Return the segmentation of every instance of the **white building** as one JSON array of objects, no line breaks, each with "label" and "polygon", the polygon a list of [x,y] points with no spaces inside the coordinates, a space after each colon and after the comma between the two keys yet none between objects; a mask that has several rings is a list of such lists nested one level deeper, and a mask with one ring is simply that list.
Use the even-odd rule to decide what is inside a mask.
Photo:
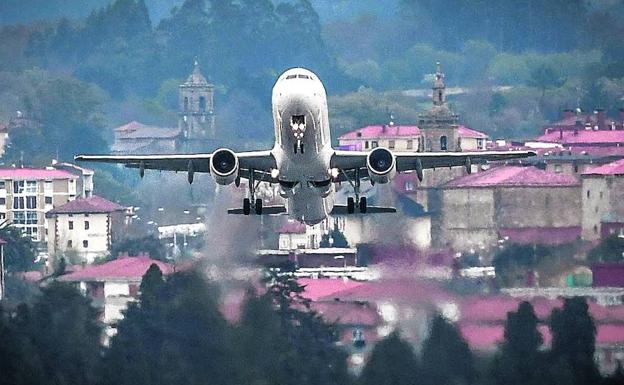
[{"label": "white building", "polygon": [[114,240],[125,227],[126,223],[126,208],[115,203],[98,196],[92,196],[88,198],[80,198],[49,211],[46,215],[48,222],[48,252],[53,257],[60,254],[72,254],[79,258],[72,263],[79,263],[83,262],[90,263],[97,257],[107,255]]}]

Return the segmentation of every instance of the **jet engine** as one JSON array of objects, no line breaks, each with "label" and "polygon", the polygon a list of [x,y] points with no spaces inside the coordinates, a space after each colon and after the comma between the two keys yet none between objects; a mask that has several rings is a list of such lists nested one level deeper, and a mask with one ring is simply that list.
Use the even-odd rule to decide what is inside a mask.
[{"label": "jet engine", "polygon": [[227,185],[233,183],[238,176],[239,164],[238,158],[234,152],[228,149],[217,149],[212,155],[210,161],[210,171],[216,182],[221,185]]},{"label": "jet engine", "polygon": [[394,155],[387,149],[379,147],[372,150],[367,157],[367,166],[370,180],[375,183],[387,183],[394,178],[396,171],[396,161]]}]

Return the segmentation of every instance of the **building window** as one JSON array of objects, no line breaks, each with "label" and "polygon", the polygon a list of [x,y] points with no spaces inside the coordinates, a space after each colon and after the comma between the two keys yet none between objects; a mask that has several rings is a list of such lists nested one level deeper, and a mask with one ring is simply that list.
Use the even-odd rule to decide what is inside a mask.
[{"label": "building window", "polygon": [[200,96],[199,101],[199,105],[200,111],[204,112],[206,109],[206,98],[204,96]]},{"label": "building window", "polygon": [[365,149],[369,149],[370,145],[369,146],[369,141],[365,141],[364,145],[365,143]]},{"label": "building window", "polygon": [[604,192],[602,191],[600,191],[599,195],[600,199],[602,199],[604,195]]},{"label": "building window", "polygon": [[6,205],[6,198],[0,198],[0,205]]},{"label": "building window", "polygon": [[594,225],[593,227],[594,233],[597,233],[598,232],[598,228],[597,225]]},{"label": "building window", "polygon": [[395,140],[389,140],[388,148],[390,149],[394,149],[395,147]]},{"label": "building window", "polygon": [[378,146],[378,141],[371,141],[371,148],[377,148]]},{"label": "building window", "polygon": [[555,166],[554,164],[554,172],[557,173],[561,173],[562,171],[562,166],[560,164],[556,164]]},{"label": "building window", "polygon": [[2,180],[0,182],[0,189],[5,189],[5,182],[6,181]]},{"label": "building window", "polygon": [[45,204],[52,204],[53,202],[53,198],[48,196],[46,196],[45,199]]},{"label": "building window", "polygon": [[68,224],[68,226],[69,230],[73,230],[73,221],[69,221]]},{"label": "building window", "polygon": [[17,194],[22,193],[23,193],[24,189],[24,181],[14,181],[13,184],[13,193]]},{"label": "building window", "polygon": [[590,190],[587,190],[586,196],[588,197],[586,198],[590,198]]},{"label": "building window", "polygon": [[479,149],[483,149],[485,148],[484,144],[484,140],[482,139],[477,139],[477,146]]},{"label": "building window", "polygon": [[37,181],[26,181],[25,190],[26,193],[37,193]]},{"label": "building window", "polygon": [[406,149],[410,150],[413,149],[413,140],[409,139],[408,141],[407,139]]},{"label": "building window", "polygon": [[26,215],[24,211],[18,211],[13,213],[13,223],[16,224],[25,224],[26,222]]},{"label": "building window", "polygon": [[414,190],[414,186],[413,182],[409,181],[406,181],[405,184],[405,191],[412,191]]},{"label": "building window", "polygon": [[89,230],[90,226],[89,221],[85,221],[84,224],[84,228],[85,230]]},{"label": "building window", "polygon": [[442,151],[446,151],[447,149],[447,136],[444,136],[444,135],[440,137],[440,150]]},{"label": "building window", "polygon": [[0,213],[0,220],[5,220],[6,218],[6,213]]},{"label": "building window", "polygon": [[67,243],[67,248],[71,248],[73,247],[73,243],[72,240],[68,240]]},{"label": "building window", "polygon": [[188,97],[184,97],[184,111],[188,111],[189,105],[189,99]]},{"label": "building window", "polygon": [[579,169],[578,164],[574,164],[574,172],[577,173],[579,172]]},{"label": "building window", "polygon": [[14,197],[13,200],[13,209],[24,209],[25,207],[24,202],[24,198],[22,197]]},{"label": "building window", "polygon": [[83,240],[82,244],[83,248],[88,248],[88,240]]},{"label": "building window", "polygon": [[37,207],[37,201],[36,196],[27,196],[26,199],[26,208],[29,209],[36,209]]},{"label": "building window", "polygon": [[26,224],[37,224],[38,222],[37,212],[35,211],[26,211]]},{"label": "building window", "polygon": [[432,151],[433,147],[432,149],[432,141],[429,137],[427,140],[426,138],[426,151]]}]

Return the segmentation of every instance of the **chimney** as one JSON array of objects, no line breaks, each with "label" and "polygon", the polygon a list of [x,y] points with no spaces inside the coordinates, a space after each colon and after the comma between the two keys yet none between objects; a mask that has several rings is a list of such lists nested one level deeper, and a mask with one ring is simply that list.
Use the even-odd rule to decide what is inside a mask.
[{"label": "chimney", "polygon": [[575,116],[575,113],[573,109],[564,109],[563,112],[563,119],[567,119],[571,118]]},{"label": "chimney", "polygon": [[596,124],[600,130],[606,129],[605,128],[605,118],[606,118],[605,114],[605,110],[601,108],[599,108],[595,110],[596,120]]},{"label": "chimney", "polygon": [[562,140],[563,138],[563,130],[561,127],[559,130],[559,139]]}]

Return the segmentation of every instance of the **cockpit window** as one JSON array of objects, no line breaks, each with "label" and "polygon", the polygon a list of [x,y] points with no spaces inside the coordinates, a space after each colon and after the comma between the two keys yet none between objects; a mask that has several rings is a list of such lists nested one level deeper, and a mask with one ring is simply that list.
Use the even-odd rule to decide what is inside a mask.
[{"label": "cockpit window", "polygon": [[297,77],[297,75],[289,75],[285,78],[288,80],[289,79],[293,79]]},{"label": "cockpit window", "polygon": [[311,78],[307,75],[300,74],[299,73],[298,78],[303,79],[309,79]]}]

